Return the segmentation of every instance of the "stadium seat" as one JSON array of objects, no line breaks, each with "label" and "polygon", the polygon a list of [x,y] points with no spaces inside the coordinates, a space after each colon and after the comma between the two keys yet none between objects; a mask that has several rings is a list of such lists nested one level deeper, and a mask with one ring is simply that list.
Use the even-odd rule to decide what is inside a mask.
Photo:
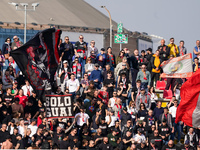
[{"label": "stadium seat", "polygon": [[163,94],[163,98],[167,99],[171,99],[173,95],[172,96],[172,91],[170,90],[164,90]]},{"label": "stadium seat", "polygon": [[165,90],[166,85],[165,81],[157,81],[156,85],[156,89],[161,90]]}]

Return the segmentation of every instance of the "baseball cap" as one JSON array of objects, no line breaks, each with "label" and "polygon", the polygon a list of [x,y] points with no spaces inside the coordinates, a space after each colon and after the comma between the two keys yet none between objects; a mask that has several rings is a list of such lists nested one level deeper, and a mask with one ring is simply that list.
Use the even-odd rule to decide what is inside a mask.
[{"label": "baseball cap", "polygon": [[99,64],[97,63],[96,62],[94,66],[96,67],[99,67]]},{"label": "baseball cap", "polygon": [[144,86],[143,88],[142,86],[140,90],[142,91],[145,90]]},{"label": "baseball cap", "polygon": [[101,48],[101,51],[105,51],[105,48]]},{"label": "baseball cap", "polygon": [[137,131],[142,132],[143,131],[142,128],[138,128]]},{"label": "baseball cap", "polygon": [[21,100],[17,97],[16,96],[15,101],[19,101]]},{"label": "baseball cap", "polygon": [[67,59],[66,61],[65,59],[63,62],[64,65],[64,63],[68,63]]}]

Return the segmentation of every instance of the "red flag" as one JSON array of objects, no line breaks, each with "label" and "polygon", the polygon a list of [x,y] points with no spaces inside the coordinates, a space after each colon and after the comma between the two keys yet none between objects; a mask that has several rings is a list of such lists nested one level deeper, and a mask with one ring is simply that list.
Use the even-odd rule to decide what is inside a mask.
[{"label": "red flag", "polygon": [[178,123],[179,121],[183,121],[186,125],[193,127],[198,127],[200,124],[200,70],[199,70],[195,73],[182,85],[181,90],[181,101],[177,109],[176,118],[175,122]]}]

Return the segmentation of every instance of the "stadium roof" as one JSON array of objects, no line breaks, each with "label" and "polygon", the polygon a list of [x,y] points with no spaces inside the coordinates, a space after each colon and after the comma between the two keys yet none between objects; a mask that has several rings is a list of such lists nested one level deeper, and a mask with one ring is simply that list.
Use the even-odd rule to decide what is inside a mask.
[{"label": "stadium roof", "polygon": [[[56,25],[68,26],[83,27],[92,28],[109,29],[110,21],[109,23],[109,18],[84,1],[82,0],[1,0],[0,5],[0,12],[1,16],[0,18],[0,22],[9,23],[9,24],[17,22],[23,24],[24,24],[24,11],[16,11],[15,6],[7,4],[10,2],[19,3],[28,3],[29,5],[27,9],[32,9],[31,6],[32,3],[39,3],[39,7],[36,7],[36,11],[27,11],[27,23],[30,24],[47,25],[51,24]],[[113,29],[117,29],[117,23],[113,21],[112,20],[113,25]],[[20,4],[18,8],[23,8]]]}]

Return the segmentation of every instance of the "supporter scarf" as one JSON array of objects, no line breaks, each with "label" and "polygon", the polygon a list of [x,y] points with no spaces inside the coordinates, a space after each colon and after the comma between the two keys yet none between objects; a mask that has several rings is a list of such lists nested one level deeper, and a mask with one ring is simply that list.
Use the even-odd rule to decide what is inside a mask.
[{"label": "supporter scarf", "polygon": [[[122,105],[115,104],[118,109],[120,108],[120,111],[122,109]],[[118,116],[120,119],[120,115],[118,110]]]},{"label": "supporter scarf", "polygon": [[81,112],[81,117],[83,122],[85,122],[84,117],[84,113]]},{"label": "supporter scarf", "polygon": [[20,44],[18,40],[16,43],[17,48],[18,47],[20,47]]},{"label": "supporter scarf", "polygon": [[[147,103],[147,95],[145,95],[145,103]],[[140,93],[140,103],[142,103],[142,98]]]},{"label": "supporter scarf", "polygon": [[29,86],[26,86],[27,90],[27,95],[30,96],[30,90],[28,89],[31,89],[27,87]]},{"label": "supporter scarf", "polygon": [[6,81],[7,83],[11,83],[11,81],[6,75],[5,78],[6,76]]},{"label": "supporter scarf", "polygon": [[10,65],[15,63],[14,59],[13,58],[13,62],[9,62],[9,67]]},{"label": "supporter scarf", "polygon": [[142,79],[147,80],[146,74],[145,70],[144,73],[142,70],[144,78]]},{"label": "supporter scarf", "polygon": [[179,46],[181,55],[184,55],[183,51],[183,47]]},{"label": "supporter scarf", "polygon": [[163,46],[163,51],[166,52],[166,46]]},{"label": "supporter scarf", "polygon": [[108,54],[108,57],[107,62],[110,62],[110,58],[111,58],[111,62],[113,66],[114,64],[114,58],[113,54]]}]

